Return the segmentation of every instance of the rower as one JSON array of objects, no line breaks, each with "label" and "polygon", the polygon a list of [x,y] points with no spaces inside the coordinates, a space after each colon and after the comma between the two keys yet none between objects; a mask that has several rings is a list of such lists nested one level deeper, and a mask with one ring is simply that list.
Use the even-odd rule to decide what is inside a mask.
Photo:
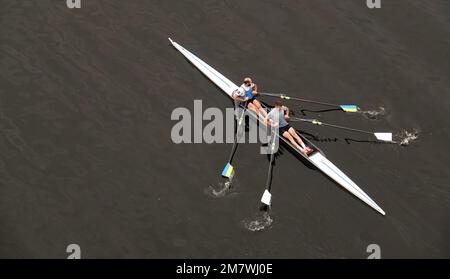
[{"label": "rower", "polygon": [[255,98],[258,94],[257,89],[257,84],[253,83],[251,78],[247,76],[244,80],[243,84],[238,88],[234,97],[234,99],[239,101],[242,102],[247,102],[247,107],[263,117],[267,117],[267,112],[262,108],[261,103]]},{"label": "rower", "polygon": [[303,153],[308,156],[313,150],[305,145],[305,144],[302,140],[297,133],[294,128],[291,127],[287,121],[289,118],[289,110],[287,107],[283,106],[281,101],[276,101],[275,106],[268,114],[265,119],[265,123],[273,127],[278,127],[279,131],[279,134],[290,141],[290,143]]}]

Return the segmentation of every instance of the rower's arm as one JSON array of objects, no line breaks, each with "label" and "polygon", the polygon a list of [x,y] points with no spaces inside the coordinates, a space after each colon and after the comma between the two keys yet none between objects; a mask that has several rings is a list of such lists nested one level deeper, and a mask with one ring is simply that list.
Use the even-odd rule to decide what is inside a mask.
[{"label": "rower's arm", "polygon": [[258,95],[257,88],[257,84],[254,83],[253,92],[252,91],[253,95]]},{"label": "rower's arm", "polygon": [[271,119],[269,114],[265,117],[264,121],[266,124],[267,125],[274,127],[278,127],[279,123],[276,122]]},{"label": "rower's arm", "polygon": [[237,89],[233,91],[232,96],[233,99],[240,102],[244,102],[248,100],[247,99],[246,97],[245,99],[240,96],[239,93],[239,89]]},{"label": "rower's arm", "polygon": [[238,101],[243,102],[247,101],[249,99],[247,97],[243,98],[241,96],[237,95],[236,94],[233,98],[233,99]]},{"label": "rower's arm", "polygon": [[284,109],[285,107],[285,112],[284,116],[287,121],[290,117],[289,116],[289,108],[285,106]]},{"label": "rower's arm", "polygon": [[264,120],[264,122],[266,125],[270,125],[271,126],[272,125],[271,120],[269,117],[269,115],[267,115]]}]

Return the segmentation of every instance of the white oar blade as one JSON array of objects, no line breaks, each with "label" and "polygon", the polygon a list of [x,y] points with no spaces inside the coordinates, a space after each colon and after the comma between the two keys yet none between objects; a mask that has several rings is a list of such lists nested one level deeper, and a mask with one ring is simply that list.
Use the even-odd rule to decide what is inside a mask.
[{"label": "white oar blade", "polygon": [[374,134],[378,140],[383,141],[391,142],[392,140],[392,133],[374,133]]},{"label": "white oar blade", "polygon": [[266,191],[264,192],[262,197],[261,200],[262,203],[267,205],[270,206],[271,204],[272,195],[271,194],[268,190],[264,190]]}]

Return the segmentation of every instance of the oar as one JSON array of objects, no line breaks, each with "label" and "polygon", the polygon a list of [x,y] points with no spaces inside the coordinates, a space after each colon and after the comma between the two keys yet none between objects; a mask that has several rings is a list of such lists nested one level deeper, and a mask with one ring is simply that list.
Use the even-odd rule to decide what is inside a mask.
[{"label": "oar", "polygon": [[258,94],[273,97],[277,97],[283,99],[290,100],[294,100],[309,103],[317,104],[322,105],[339,108],[340,109],[346,112],[357,112],[359,111],[359,107],[355,105],[342,105],[329,103],[316,101],[298,98],[288,96],[284,94],[270,93],[260,93]]},{"label": "oar", "polygon": [[374,135],[377,139],[381,141],[392,142],[392,133],[378,132],[372,132],[358,129],[341,126],[327,123],[324,123],[316,119],[305,119],[292,117],[291,120],[294,121],[301,121],[311,123],[315,125],[332,127],[345,130],[362,133]]},{"label": "oar", "polygon": [[231,181],[234,175],[234,168],[232,164],[231,165],[234,156],[236,152],[238,145],[238,136],[243,123],[244,123],[244,119],[246,108],[247,101],[246,103],[245,101],[243,110],[241,115],[238,120],[238,123],[233,145],[228,161],[221,174],[223,177],[227,178]]},{"label": "oar", "polygon": [[261,199],[261,202],[266,205],[270,207],[271,206],[272,194],[270,193],[270,189],[272,177],[272,173],[274,156],[275,152],[274,153],[275,142],[275,138],[273,138],[271,143],[270,146],[270,152],[271,152],[269,165],[266,182],[265,190]]}]

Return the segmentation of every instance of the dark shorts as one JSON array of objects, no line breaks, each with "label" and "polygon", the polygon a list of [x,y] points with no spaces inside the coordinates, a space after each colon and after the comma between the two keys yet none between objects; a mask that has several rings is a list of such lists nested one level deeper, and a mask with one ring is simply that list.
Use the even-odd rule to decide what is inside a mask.
[{"label": "dark shorts", "polygon": [[283,133],[288,131],[291,127],[289,124],[288,125],[281,127],[279,127],[279,134],[282,135]]},{"label": "dark shorts", "polygon": [[252,98],[247,100],[246,105],[247,108],[248,106],[248,105],[254,101],[255,99],[256,101],[256,97],[254,97]]}]

